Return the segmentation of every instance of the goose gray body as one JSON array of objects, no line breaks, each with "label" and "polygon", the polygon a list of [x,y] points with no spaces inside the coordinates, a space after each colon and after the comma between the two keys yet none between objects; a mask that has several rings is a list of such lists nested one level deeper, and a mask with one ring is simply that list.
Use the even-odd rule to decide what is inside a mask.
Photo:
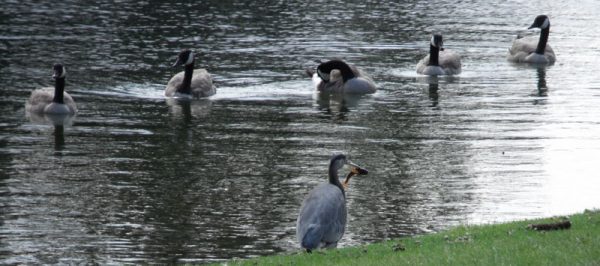
[{"label": "goose gray body", "polygon": [[428,55],[419,61],[417,65],[417,73],[424,75],[456,75],[461,73],[461,58],[459,54],[449,50],[440,51],[439,58],[439,66],[429,66],[429,60],[430,56]]},{"label": "goose gray body", "polygon": [[[211,76],[206,69],[194,69],[191,81],[191,96],[195,98],[209,97],[216,94],[216,88],[213,83]],[[165,96],[170,97],[177,97],[177,89],[182,83],[184,79],[185,71],[181,71],[170,79],[165,90]]]},{"label": "goose gray body", "polygon": [[461,73],[461,56],[457,53],[443,48],[443,44],[442,35],[438,34],[434,34],[430,42],[430,53],[418,62],[417,65],[416,70],[418,74],[427,75],[456,75]]},{"label": "goose gray body", "polygon": [[309,77],[310,75],[316,90],[323,93],[346,94],[370,94],[376,92],[377,88],[371,77],[370,77],[364,72],[360,70],[355,66],[347,64],[341,60],[332,60],[319,65],[316,72],[308,71]]},{"label": "goose gray body", "polygon": [[[338,242],[342,237],[345,231],[347,215],[346,202],[344,186],[348,184],[350,177],[354,175],[368,174],[367,170],[363,169],[347,160],[344,154],[333,155],[330,161],[329,170],[329,181],[319,185],[311,191],[303,201],[298,217],[296,235],[301,246],[309,252],[314,249],[325,247],[336,247]],[[345,165],[349,165],[353,168],[345,181],[343,186],[339,179],[337,171]]]},{"label": "goose gray body", "polygon": [[195,60],[193,51],[186,49],[179,53],[177,60],[173,65],[174,67],[182,65],[184,66],[184,71],[180,72],[171,78],[168,83],[165,90],[165,96],[170,97],[193,98],[199,98],[213,96],[216,92],[216,87],[215,87],[211,76],[206,69],[194,69]]},{"label": "goose gray body", "polygon": [[528,28],[541,28],[540,37],[531,36],[515,39],[510,49],[507,58],[509,61],[519,63],[544,64],[553,64],[556,60],[556,56],[553,50],[547,42],[548,42],[550,26],[550,22],[548,17],[544,15],[540,15],[535,18],[533,24]]},{"label": "goose gray body", "polygon": [[55,88],[51,87],[44,87],[46,88],[35,89],[32,93],[26,104],[26,111],[34,113],[59,114],[75,114],[78,110],[75,102],[71,96],[66,92],[63,93],[64,100],[63,104],[53,102]]},{"label": "goose gray body", "polygon": [[546,45],[545,49],[544,54],[540,54],[536,53],[537,45],[538,47],[539,37],[535,36],[528,36],[516,39],[515,39],[509,51],[508,60],[512,62],[521,63],[544,64],[550,64],[556,62],[556,57],[554,52],[550,45]]},{"label": "goose gray body", "polygon": [[55,64],[53,68],[54,72],[55,87],[47,87],[34,90],[26,103],[26,111],[31,113],[44,114],[56,114],[58,115],[67,114],[71,115],[77,113],[77,107],[75,102],[71,96],[66,92],[64,91],[66,74],[65,68],[59,64]]}]

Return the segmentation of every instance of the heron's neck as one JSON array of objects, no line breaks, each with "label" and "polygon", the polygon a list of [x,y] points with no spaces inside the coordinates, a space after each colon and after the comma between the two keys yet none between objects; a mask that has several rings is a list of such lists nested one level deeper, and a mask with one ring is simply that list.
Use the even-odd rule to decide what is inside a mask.
[{"label": "heron's neck", "polygon": [[427,65],[434,66],[439,66],[439,48],[434,46],[430,44],[430,51],[429,64]]},{"label": "heron's neck", "polygon": [[550,29],[549,25],[547,28],[541,30],[540,36],[537,47],[535,53],[540,54],[544,54],[548,39],[549,35],[549,27]]},{"label": "heron's neck", "polygon": [[65,81],[65,77],[60,77],[55,79],[55,90],[54,95],[53,102],[61,104],[64,104],[64,98],[63,94],[64,94]]},{"label": "heron's neck", "polygon": [[191,84],[193,73],[194,66],[194,62],[191,63],[185,66],[185,68],[184,77],[180,87],[178,88],[177,92],[181,93],[190,94],[191,94]]},{"label": "heron's neck", "polygon": [[329,168],[329,183],[334,185],[338,187],[342,192],[345,198],[345,192],[344,188],[339,180],[338,173],[337,169],[333,167],[333,164],[331,164]]}]

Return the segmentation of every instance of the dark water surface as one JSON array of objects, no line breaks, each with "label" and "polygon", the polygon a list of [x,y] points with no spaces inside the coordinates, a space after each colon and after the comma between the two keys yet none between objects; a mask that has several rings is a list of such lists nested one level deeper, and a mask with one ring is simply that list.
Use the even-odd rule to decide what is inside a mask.
[{"label": "dark water surface", "polygon": [[[485,223],[570,213],[600,207],[598,168],[600,148],[600,85],[598,61],[600,52],[596,16],[600,4],[596,1],[406,1],[397,4],[378,1],[187,1],[181,4],[157,1],[52,1],[45,3],[6,0],[0,7],[0,264],[203,262],[299,250],[295,240],[295,219],[302,200],[309,190],[325,180],[329,155],[341,151],[370,170],[370,176],[354,179],[348,192],[349,222],[341,247],[440,230],[461,223]],[[314,94],[303,68],[333,57],[342,57],[369,72],[381,89],[376,94],[356,99],[330,99]],[[26,116],[24,104],[33,89],[51,84],[51,66],[58,61],[67,67],[67,89],[77,101],[80,113],[63,127]],[[218,87],[218,94],[208,99],[182,102],[162,98],[164,85],[178,70],[169,67],[182,47],[197,50],[197,64],[211,71]],[[551,16],[550,42],[559,57],[556,65],[540,68],[507,63],[506,52],[517,33],[538,34],[525,28],[541,13]],[[427,51],[431,32],[443,32],[446,47],[463,54],[463,74],[453,78],[428,79],[414,74],[416,63]]]}]

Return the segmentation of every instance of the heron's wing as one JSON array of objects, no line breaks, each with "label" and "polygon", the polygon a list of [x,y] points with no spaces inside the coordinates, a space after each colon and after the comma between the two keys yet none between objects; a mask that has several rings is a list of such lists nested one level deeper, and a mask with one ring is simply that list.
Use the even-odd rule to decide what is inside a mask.
[{"label": "heron's wing", "polygon": [[297,221],[297,238],[302,243],[304,248],[316,248],[320,242],[337,242],[342,236],[345,230],[346,218],[346,213],[345,200],[344,196],[339,188],[333,185],[326,183],[319,186],[312,190],[304,201]]}]

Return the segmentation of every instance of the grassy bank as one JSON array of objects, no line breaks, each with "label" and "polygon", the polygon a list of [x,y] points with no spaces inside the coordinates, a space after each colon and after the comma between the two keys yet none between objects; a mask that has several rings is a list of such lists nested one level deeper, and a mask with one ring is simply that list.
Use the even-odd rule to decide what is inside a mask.
[{"label": "grassy bank", "polygon": [[438,233],[394,240],[362,246],[313,252],[309,254],[299,252],[295,254],[278,255],[245,260],[234,260],[225,263],[229,265],[600,265],[600,209],[567,216],[571,223],[570,229],[546,231],[537,231],[526,228],[530,224],[562,222],[561,218],[553,218],[488,225],[462,226]]}]

